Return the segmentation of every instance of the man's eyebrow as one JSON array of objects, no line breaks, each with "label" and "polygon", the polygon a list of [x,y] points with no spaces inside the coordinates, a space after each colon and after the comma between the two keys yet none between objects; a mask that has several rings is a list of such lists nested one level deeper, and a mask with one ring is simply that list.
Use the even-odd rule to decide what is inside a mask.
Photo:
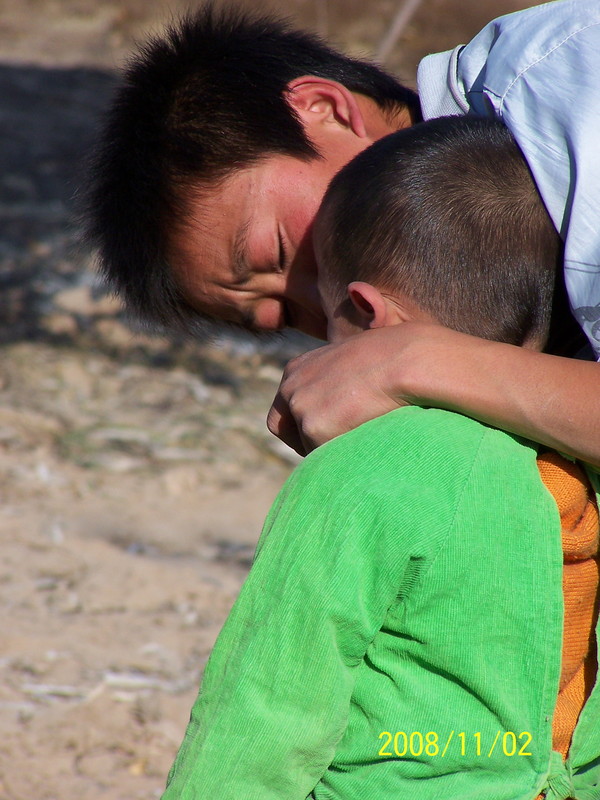
[{"label": "man's eyebrow", "polygon": [[238,230],[234,241],[232,255],[232,271],[235,284],[241,284],[247,281],[250,277],[251,271],[247,261],[247,247],[249,227],[249,222],[245,221]]}]

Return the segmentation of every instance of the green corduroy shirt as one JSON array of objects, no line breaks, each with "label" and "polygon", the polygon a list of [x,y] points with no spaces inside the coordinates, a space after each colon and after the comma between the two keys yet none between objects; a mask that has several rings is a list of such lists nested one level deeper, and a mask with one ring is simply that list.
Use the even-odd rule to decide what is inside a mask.
[{"label": "green corduroy shirt", "polygon": [[551,723],[559,685],[563,618],[561,526],[555,502],[541,482],[533,444],[451,412],[409,406],[383,416],[315,450],[289,478],[268,515],[250,574],[216,644],[163,800],[303,800],[308,796],[321,800],[531,800],[544,788],[554,800],[571,796],[585,800],[600,799],[600,689],[596,687],[580,718],[566,765],[551,749]]}]

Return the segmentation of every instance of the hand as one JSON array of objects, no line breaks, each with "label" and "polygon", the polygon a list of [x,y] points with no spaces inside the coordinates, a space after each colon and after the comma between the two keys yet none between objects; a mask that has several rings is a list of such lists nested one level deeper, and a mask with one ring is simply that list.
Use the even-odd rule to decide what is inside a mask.
[{"label": "hand", "polygon": [[326,346],[297,358],[288,365],[268,418],[268,429],[303,455],[326,441],[401,405],[412,403],[458,411],[493,426],[515,433],[600,467],[600,364],[545,354],[523,348],[477,338],[433,324],[407,322],[395,326],[366,331],[343,342]]},{"label": "hand", "polygon": [[331,344],[302,355],[289,362],[284,372],[279,389],[267,418],[268,429],[303,456],[326,441],[407,403],[398,393],[399,353],[401,347],[397,335],[402,326],[368,331],[336,344]]}]

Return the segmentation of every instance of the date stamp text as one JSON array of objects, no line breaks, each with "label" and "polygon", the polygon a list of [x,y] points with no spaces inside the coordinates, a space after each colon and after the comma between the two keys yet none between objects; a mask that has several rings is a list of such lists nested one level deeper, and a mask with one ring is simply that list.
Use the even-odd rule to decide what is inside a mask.
[{"label": "date stamp text", "polygon": [[533,755],[530,748],[532,736],[529,732],[498,731],[487,737],[482,736],[481,731],[468,734],[464,731],[453,730],[441,737],[436,731],[423,732],[417,731],[408,732],[402,731],[382,731],[378,738],[383,741],[377,755],[385,757],[418,757],[424,754],[431,757],[444,757],[448,754],[458,754],[462,756],[492,757],[495,752],[508,757]]}]

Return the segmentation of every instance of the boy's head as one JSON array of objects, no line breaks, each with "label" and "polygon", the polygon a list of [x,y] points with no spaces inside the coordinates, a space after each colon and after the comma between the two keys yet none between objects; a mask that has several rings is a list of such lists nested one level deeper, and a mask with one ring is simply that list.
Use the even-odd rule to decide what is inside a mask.
[{"label": "boy's head", "polygon": [[556,271],[561,262],[562,244],[543,205],[522,154],[508,130],[498,121],[456,117],[434,120],[386,137],[368,148],[343,169],[331,182],[316,220],[314,233],[321,297],[328,318],[329,338],[339,339],[371,327],[380,327],[411,319],[433,321],[459,331],[489,339],[541,349],[548,336]]}]

